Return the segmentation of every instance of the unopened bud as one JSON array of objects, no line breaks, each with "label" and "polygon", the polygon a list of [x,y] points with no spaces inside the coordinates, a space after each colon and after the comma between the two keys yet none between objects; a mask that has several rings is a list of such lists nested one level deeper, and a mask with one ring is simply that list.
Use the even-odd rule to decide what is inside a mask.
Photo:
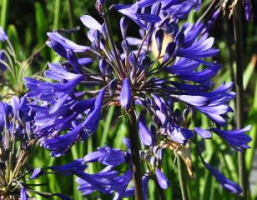
[{"label": "unopened bud", "polygon": [[120,21],[120,26],[123,39],[125,39],[127,34],[128,24],[127,19],[124,17],[122,17]]}]

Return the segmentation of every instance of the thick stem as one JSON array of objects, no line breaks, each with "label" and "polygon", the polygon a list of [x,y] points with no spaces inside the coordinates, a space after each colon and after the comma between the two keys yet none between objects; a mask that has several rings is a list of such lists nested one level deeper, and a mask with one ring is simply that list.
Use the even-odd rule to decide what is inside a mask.
[{"label": "thick stem", "polygon": [[[236,100],[236,106],[237,110],[236,114],[237,122],[237,128],[239,129],[243,128],[244,124],[244,117],[243,106],[244,108],[243,101],[243,92],[244,94],[243,85],[243,54],[244,56],[243,48],[242,27],[242,12],[241,14],[242,9],[241,5],[243,5],[243,4],[242,0],[238,0],[238,1],[234,9],[233,17],[234,29],[234,35],[236,47],[236,67],[237,65],[236,74],[236,85],[235,83],[237,95]],[[243,190],[243,199],[247,199],[247,195],[248,185],[246,168],[245,161],[245,154],[244,152],[240,153],[239,151],[238,156],[239,175],[240,185]]]},{"label": "thick stem", "polygon": [[133,180],[135,192],[135,200],[141,200],[143,199],[142,188],[142,184],[141,167],[139,154],[139,150],[138,143],[139,145],[137,130],[137,123],[135,114],[132,108],[128,113],[129,129],[129,133],[131,145],[132,161]]},{"label": "thick stem", "polygon": [[188,172],[184,169],[183,162],[182,158],[178,155],[177,156],[178,170],[179,174],[180,188],[181,188],[182,200],[189,200],[189,198],[187,188],[187,180],[185,172]]}]

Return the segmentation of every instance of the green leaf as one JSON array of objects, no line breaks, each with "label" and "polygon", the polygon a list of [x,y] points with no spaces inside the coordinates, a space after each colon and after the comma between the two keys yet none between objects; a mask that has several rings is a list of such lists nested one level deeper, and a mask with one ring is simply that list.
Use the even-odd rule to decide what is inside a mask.
[{"label": "green leaf", "polygon": [[256,131],[257,133],[257,129],[256,116],[255,118],[257,111],[257,81],[256,79],[255,88],[254,97],[253,101],[253,105],[251,106],[251,110],[249,116],[248,115],[249,123],[250,124],[252,124],[252,128],[249,134],[252,139],[252,140],[249,144],[249,145],[251,148],[246,151],[246,167],[249,172],[252,168],[253,160],[254,156],[254,152],[256,148],[257,140],[257,136]]},{"label": "green leaf", "polygon": [[243,79],[243,83],[244,89],[245,91],[247,87],[252,76],[253,76],[255,67],[256,65],[257,59],[257,55],[253,55],[251,60],[244,72]]},{"label": "green leaf", "polygon": [[110,126],[112,121],[115,108],[114,106],[111,106],[109,109],[104,125],[103,129],[103,133],[101,135],[101,141],[100,146],[104,146],[105,142],[106,143],[110,129]]},{"label": "green leaf", "polygon": [[1,15],[0,22],[1,22],[0,26],[4,28],[5,30],[8,14],[8,4],[9,0],[2,0],[0,1],[1,3]]},{"label": "green leaf", "polygon": [[46,17],[44,13],[44,11],[40,3],[37,2],[35,5],[36,28],[36,32],[38,41],[38,45],[40,46],[45,43],[46,39],[47,39],[46,34],[47,30],[46,29],[47,26],[46,21]]}]

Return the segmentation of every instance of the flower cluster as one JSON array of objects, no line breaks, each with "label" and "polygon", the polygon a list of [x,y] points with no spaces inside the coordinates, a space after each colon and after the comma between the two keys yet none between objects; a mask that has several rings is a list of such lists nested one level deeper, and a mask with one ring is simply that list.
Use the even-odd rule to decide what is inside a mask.
[{"label": "flower cluster", "polygon": [[[51,155],[56,157],[64,155],[76,143],[87,139],[96,132],[101,116],[102,110],[109,106],[120,106],[128,116],[132,112],[136,117],[139,133],[143,149],[139,152],[141,161],[147,163],[147,169],[142,178],[142,191],[146,200],[148,179],[153,179],[162,190],[168,188],[169,182],[162,170],[162,161],[164,150],[173,150],[175,154],[181,156],[187,165],[189,174],[193,177],[192,164],[190,153],[190,144],[197,135],[204,139],[209,139],[215,133],[227,142],[230,146],[239,151],[249,148],[247,144],[252,140],[245,134],[251,127],[240,130],[226,130],[228,114],[234,110],[227,103],[236,96],[230,90],[233,83],[224,83],[215,88],[211,79],[217,74],[221,67],[220,63],[207,61],[218,53],[218,49],[213,48],[214,39],[208,36],[208,23],[204,24],[199,21],[194,24],[185,23],[180,27],[179,22],[188,15],[193,8],[196,12],[201,2],[197,0],[192,1],[184,0],[179,1],[167,0],[142,0],[130,5],[115,4],[107,8],[104,1],[98,0],[95,7],[104,21],[100,22],[87,15],[81,16],[81,21],[90,30],[86,33],[91,46],[79,45],[66,38],[57,31],[48,33],[49,40],[46,44],[66,61],[62,63],[49,63],[49,70],[45,71],[45,76],[53,81],[49,82],[26,78],[25,83],[30,91],[25,95],[34,100],[30,105],[35,114],[34,120],[35,124],[34,131],[38,140],[43,147],[51,151]],[[79,189],[85,196],[97,190],[105,194],[114,194],[114,200],[134,195],[134,188],[129,186],[132,179],[133,152],[129,141],[125,141],[129,151],[123,151],[109,147],[99,147],[98,151],[85,156],[82,163],[99,162],[106,166],[103,170],[96,174],[88,174],[84,172],[85,168],[69,168],[69,172],[79,177],[78,181],[80,185]],[[237,195],[242,192],[241,188],[218,172],[202,159],[204,165],[224,188]],[[114,39],[108,19],[109,13],[117,11],[123,15],[120,21],[121,41],[118,45]],[[207,129],[190,126],[190,122],[194,119],[196,112],[202,113],[212,122],[214,127]],[[134,21],[139,27],[139,38],[129,37],[128,29],[130,20]],[[122,173],[113,169],[122,164],[127,164],[127,171]],[[98,65],[98,71],[90,67],[95,60]],[[75,162],[74,165],[81,166],[81,162]]]},{"label": "flower cluster", "polygon": [[[58,193],[51,193],[38,191],[33,188],[33,186],[40,186],[45,184],[34,184],[33,180],[44,174],[42,170],[38,168],[34,170],[31,161],[33,158],[34,154],[32,153],[37,143],[37,139],[33,131],[35,113],[30,109],[28,101],[26,97],[20,97],[14,96],[13,92],[16,92],[12,86],[8,81],[8,76],[6,72],[10,73],[12,78],[15,73],[11,65],[7,64],[19,63],[15,58],[15,52],[4,30],[0,26],[0,39],[3,43],[7,41],[7,48],[0,51],[0,71],[1,73],[0,78],[1,94],[5,94],[1,98],[6,101],[0,101],[0,200],[11,199],[9,200],[15,199],[28,200],[31,194],[37,194],[43,197],[51,197],[55,196],[65,200],[69,200],[69,198],[62,194]],[[48,167],[51,171],[50,173],[58,173],[62,171],[55,167]],[[19,72],[17,68],[15,72]]]},{"label": "flower cluster", "polygon": [[[28,196],[27,191],[38,194],[46,197],[57,196],[62,199],[67,200],[68,198],[61,194],[43,193],[33,190],[34,189],[30,186],[34,185],[29,181],[36,178],[40,171],[36,170],[33,171],[31,164],[30,165],[31,152],[34,148],[36,144],[36,139],[33,134],[32,128],[33,122],[33,114],[27,104],[28,104],[26,98],[13,97],[11,103],[9,104],[0,101],[0,199],[17,199],[19,196],[21,200],[27,200]],[[29,179],[25,178],[29,176]]]}]

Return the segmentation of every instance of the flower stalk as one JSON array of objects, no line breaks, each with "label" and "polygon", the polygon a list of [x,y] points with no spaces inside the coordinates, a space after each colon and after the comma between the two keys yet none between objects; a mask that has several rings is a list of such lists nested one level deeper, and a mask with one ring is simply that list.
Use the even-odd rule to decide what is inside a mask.
[{"label": "flower stalk", "polygon": [[185,175],[186,170],[184,170],[183,162],[182,158],[178,155],[177,156],[178,169],[179,175],[179,179],[181,191],[182,196],[182,200],[189,200],[189,198],[187,189],[187,185],[186,174]]},{"label": "flower stalk", "polygon": [[135,190],[135,200],[141,200],[143,199],[142,188],[142,182],[141,167],[139,153],[139,149],[138,144],[139,144],[137,132],[137,123],[135,114],[133,109],[130,109],[128,112],[129,131],[129,135],[131,144],[132,164],[133,177],[133,181]]},{"label": "flower stalk", "polygon": [[[244,123],[244,115],[243,110],[244,106],[243,101],[243,95],[244,91],[243,86],[243,65],[244,55],[243,48],[242,27],[242,8],[241,6],[243,2],[239,0],[235,6],[233,16],[234,32],[234,36],[236,47],[236,78],[235,83],[237,96],[236,97],[236,108],[237,128],[239,129],[243,127]],[[247,199],[247,192],[248,188],[247,179],[247,175],[245,161],[245,153],[243,152],[239,152],[238,155],[239,176],[240,186],[242,187],[243,193],[242,195],[243,199]]]},{"label": "flower stalk", "polygon": [[[69,24],[71,29],[74,28],[74,15],[73,11],[74,11],[72,2],[73,1],[69,0],[68,0],[67,4],[68,2],[68,6],[69,20]],[[75,40],[75,36],[73,33],[72,36],[71,36],[73,40]]]}]

